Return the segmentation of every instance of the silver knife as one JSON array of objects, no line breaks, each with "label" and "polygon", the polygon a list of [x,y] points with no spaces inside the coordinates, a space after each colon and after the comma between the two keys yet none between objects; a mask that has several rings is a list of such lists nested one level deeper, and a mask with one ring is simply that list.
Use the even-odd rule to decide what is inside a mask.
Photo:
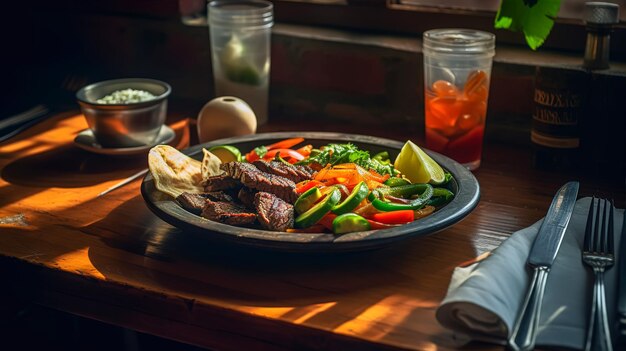
[{"label": "silver knife", "polygon": [[620,242],[619,257],[618,255],[619,262],[618,281],[619,279],[618,292],[618,347],[615,349],[626,350],[626,213],[624,213]]},{"label": "silver knife", "polygon": [[578,182],[572,181],[561,187],[553,199],[545,218],[532,245],[527,263],[534,271],[530,286],[508,341],[509,348],[516,351],[524,351],[534,349],[541,307],[548,274],[557,254],[572,213],[577,197],[579,186]]}]

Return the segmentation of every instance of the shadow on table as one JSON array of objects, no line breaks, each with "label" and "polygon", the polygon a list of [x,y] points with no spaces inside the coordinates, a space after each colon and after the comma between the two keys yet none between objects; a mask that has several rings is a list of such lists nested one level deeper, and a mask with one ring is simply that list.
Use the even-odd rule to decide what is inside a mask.
[{"label": "shadow on table", "polygon": [[[147,153],[136,155],[103,155],[91,153],[81,149],[70,142],[61,144],[57,141],[44,142],[35,140],[30,142],[25,148],[32,148],[46,144],[56,145],[54,147],[42,152],[22,157],[12,161],[1,170],[1,178],[10,183],[22,186],[71,188],[91,186],[119,177],[119,172],[126,174],[130,171],[136,171],[147,166]],[[190,121],[186,118],[169,125],[176,133],[176,137],[169,144],[180,149],[188,146],[190,139]],[[41,132],[36,128],[43,128],[43,125],[38,125],[32,130],[25,132],[23,138],[36,131]],[[12,150],[13,157],[20,150]],[[71,134],[65,137],[72,138]]]},{"label": "shadow on table", "polygon": [[[104,244],[117,250],[112,251],[101,247],[90,247],[89,257],[94,267],[109,280],[134,285],[146,286],[158,292],[188,297],[194,301],[219,300],[251,308],[280,307],[292,308],[281,317],[292,321],[304,317],[308,322],[339,327],[365,313],[371,313],[370,309],[380,303],[391,306],[386,313],[395,314],[394,307],[409,309],[397,318],[413,318],[410,310],[421,309],[432,310],[443,296],[452,267],[474,255],[472,244],[465,236],[450,230],[428,237],[411,239],[388,248],[363,252],[332,254],[298,254],[267,251],[214,242],[207,237],[181,231],[162,221],[150,212],[139,195],[118,206],[104,218],[81,229],[85,232],[100,237]],[[403,306],[407,296],[419,296],[420,304],[415,306]],[[451,256],[445,249],[447,242],[455,246],[454,254],[459,256],[458,261],[450,261]],[[125,253],[132,253],[143,257],[140,264],[125,262],[132,259],[135,263],[138,259]],[[387,296],[388,286],[394,286],[398,296]],[[442,284],[441,291],[431,287],[433,280]],[[312,311],[312,305],[325,305],[324,310]],[[111,258],[118,251],[118,257]]]},{"label": "shadow on table", "polygon": [[92,154],[78,148],[71,144],[66,144],[47,151],[23,157],[10,163],[3,168],[1,176],[6,181],[12,184],[24,186],[74,188],[95,185],[111,179],[116,176],[116,171],[129,171],[145,167],[146,162],[146,156],[142,155],[138,157],[118,157],[114,158],[109,156]]},{"label": "shadow on table", "polygon": [[80,188],[95,185],[113,179],[120,178],[120,173],[127,174],[145,166],[147,158],[143,155],[139,157],[113,158],[88,153],[71,145],[66,145],[54,149],[33,155],[22,157],[8,164],[0,170],[0,177],[9,184],[0,187],[0,208],[45,191],[50,188]]}]

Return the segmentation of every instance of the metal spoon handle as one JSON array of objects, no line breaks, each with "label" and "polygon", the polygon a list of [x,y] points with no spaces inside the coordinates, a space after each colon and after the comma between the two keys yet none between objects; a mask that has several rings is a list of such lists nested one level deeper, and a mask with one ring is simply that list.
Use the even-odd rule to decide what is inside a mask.
[{"label": "metal spoon handle", "polygon": [[110,187],[97,195],[97,197],[100,197],[127,184],[140,177],[146,174],[149,170],[149,169],[145,168],[147,169],[142,170],[135,174]]}]

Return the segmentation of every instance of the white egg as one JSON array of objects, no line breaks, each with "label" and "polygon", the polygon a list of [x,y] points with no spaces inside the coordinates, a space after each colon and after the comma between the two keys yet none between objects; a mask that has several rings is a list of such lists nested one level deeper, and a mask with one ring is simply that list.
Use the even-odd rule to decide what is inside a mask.
[{"label": "white egg", "polygon": [[198,138],[200,143],[218,139],[236,136],[252,134],[256,133],[257,123],[256,116],[248,104],[244,101],[238,98],[230,96],[222,96],[209,101],[201,110],[198,116],[197,123]]}]

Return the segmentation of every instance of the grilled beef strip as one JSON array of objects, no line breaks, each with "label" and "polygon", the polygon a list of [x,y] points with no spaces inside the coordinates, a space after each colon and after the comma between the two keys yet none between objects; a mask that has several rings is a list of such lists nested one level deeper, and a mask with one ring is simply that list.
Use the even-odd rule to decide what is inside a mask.
[{"label": "grilled beef strip", "polygon": [[262,227],[268,230],[275,231],[285,231],[289,228],[293,228],[294,222],[294,209],[292,205],[284,201],[273,194],[265,192],[257,192],[254,197],[254,203],[257,213],[257,218]]},{"label": "grilled beef strip", "polygon": [[237,197],[242,204],[246,207],[250,209],[254,209],[255,208],[254,203],[254,198],[257,191],[244,187],[242,187],[239,191],[237,195]]},{"label": "grilled beef strip", "polygon": [[199,195],[205,198],[213,201],[228,202],[234,202],[233,196],[223,191],[215,191],[213,192],[201,193]]},{"label": "grilled beef strip", "polygon": [[206,202],[206,198],[198,194],[194,194],[185,192],[180,195],[176,197],[176,201],[186,210],[192,213],[199,215],[202,211]]},{"label": "grilled beef strip", "polygon": [[229,195],[221,191],[217,192],[201,193],[200,194],[188,193],[187,192],[183,193],[176,198],[177,202],[186,210],[195,214],[200,215],[204,207],[207,200],[223,202],[234,202],[233,198]]},{"label": "grilled beef strip", "polygon": [[201,214],[204,218],[223,223],[236,226],[245,226],[250,225],[256,221],[256,214],[250,212],[243,206],[230,202],[223,202],[207,200],[206,201],[204,208]]},{"label": "grilled beef strip", "polygon": [[229,162],[221,165],[222,169],[233,178],[238,180],[245,186],[249,188],[267,192],[274,194],[288,203],[294,203],[299,195],[295,191],[295,183],[289,179],[279,176],[261,171],[253,165],[249,163],[235,162]]},{"label": "grilled beef strip", "polygon": [[284,177],[291,180],[295,183],[298,183],[302,181],[311,179],[314,172],[310,167],[299,165],[289,165],[282,162],[274,161],[257,160],[252,163],[259,169],[264,172]]},{"label": "grilled beef strip", "polygon": [[220,175],[212,176],[207,179],[204,188],[206,192],[222,191],[224,190],[237,189],[241,187],[241,183],[227,174],[222,174]]}]

